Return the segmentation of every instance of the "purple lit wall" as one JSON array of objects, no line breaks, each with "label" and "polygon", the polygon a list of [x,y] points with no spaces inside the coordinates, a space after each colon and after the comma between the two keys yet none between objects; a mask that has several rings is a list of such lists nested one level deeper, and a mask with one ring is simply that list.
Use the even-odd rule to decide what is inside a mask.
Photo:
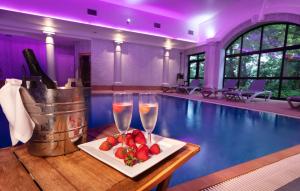
[{"label": "purple lit wall", "polygon": [[[25,48],[29,48],[33,49],[38,60],[43,70],[47,72],[46,61],[46,54],[45,43],[41,40],[22,36],[0,35],[0,80],[5,80],[5,78],[15,78],[22,79],[22,73],[21,69],[22,65],[25,65],[27,76],[29,76],[29,71],[27,65],[23,56],[22,51]],[[64,85],[69,77],[74,77],[74,47],[70,46],[65,46],[57,45],[55,48],[55,58],[57,70],[57,80],[59,85]]]},{"label": "purple lit wall", "polygon": [[1,35],[0,36],[0,79],[11,78],[17,78],[22,79],[21,66],[25,65],[27,73],[27,76],[29,71],[26,63],[22,53],[22,50],[26,48],[30,48],[34,50],[36,56],[43,70],[46,71],[46,57],[45,44],[39,40],[26,37],[19,36]]},{"label": "purple lit wall", "polygon": [[[121,46],[122,46],[122,59],[121,57],[122,67],[122,85],[131,86],[162,86],[162,79],[163,71],[162,73],[163,63],[163,48],[151,46],[142,45],[124,42]],[[92,85],[96,86],[99,85],[104,86],[108,86],[113,85],[114,73],[114,42],[112,41],[93,39],[91,43],[91,59],[92,69],[91,73],[92,77]],[[169,77],[169,84],[176,84],[176,75],[179,71],[180,59],[180,55],[178,50],[170,50]]]},{"label": "purple lit wall", "polygon": [[74,51],[74,46],[65,46],[57,45],[59,46],[55,46],[55,55],[56,71],[57,81],[59,86],[63,86],[67,81],[68,78],[74,78],[75,74],[75,65],[74,60],[75,62]]}]

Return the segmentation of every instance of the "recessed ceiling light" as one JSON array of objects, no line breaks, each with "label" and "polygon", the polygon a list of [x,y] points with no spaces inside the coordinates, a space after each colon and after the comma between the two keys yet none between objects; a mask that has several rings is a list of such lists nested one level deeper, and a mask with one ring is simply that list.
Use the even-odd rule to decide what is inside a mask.
[{"label": "recessed ceiling light", "polygon": [[127,24],[130,24],[131,23],[131,19],[129,17],[126,21]]}]

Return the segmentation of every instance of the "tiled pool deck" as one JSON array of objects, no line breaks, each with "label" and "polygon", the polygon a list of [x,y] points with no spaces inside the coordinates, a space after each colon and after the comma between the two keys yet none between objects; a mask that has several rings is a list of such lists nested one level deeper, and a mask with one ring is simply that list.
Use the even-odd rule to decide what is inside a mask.
[{"label": "tiled pool deck", "polygon": [[[273,153],[269,155],[234,166],[193,180],[189,181],[168,189],[172,191],[185,191],[201,190],[215,185],[234,178],[248,173],[263,167],[287,158],[296,154],[300,154],[300,145],[296,145],[296,146]],[[203,101],[206,102],[245,109],[257,111],[268,112],[276,113],[276,114],[293,117],[300,118],[300,110],[290,108],[286,101],[271,100],[266,102],[263,100],[259,99],[254,102],[246,103],[241,102],[227,101],[221,98],[204,98],[198,94],[190,95],[174,93],[162,93],[165,95]],[[111,91],[92,92],[96,94],[99,93],[112,93],[112,91]],[[161,93],[159,91],[156,93]]]}]

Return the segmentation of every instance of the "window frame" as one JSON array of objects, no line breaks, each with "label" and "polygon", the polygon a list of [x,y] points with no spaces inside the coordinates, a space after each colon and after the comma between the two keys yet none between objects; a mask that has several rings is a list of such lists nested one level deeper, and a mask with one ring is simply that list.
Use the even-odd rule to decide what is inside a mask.
[{"label": "window frame", "polygon": [[[203,61],[204,65],[205,68],[205,52],[198,52],[200,53],[191,54],[187,56],[188,62],[188,68],[187,81],[188,85],[190,84],[190,80],[193,79],[204,79],[204,76],[199,76],[199,73],[200,63],[202,63]],[[190,78],[190,66],[192,63],[196,63],[196,73],[195,78]],[[197,60],[190,60],[191,55],[192,56],[197,56]],[[204,55],[204,59],[199,59],[200,54],[201,55]],[[204,75],[204,72],[203,73]]]},{"label": "window frame", "polygon": [[[272,98],[275,99],[279,99],[283,100],[287,98],[285,98],[281,97],[282,85],[283,81],[286,80],[300,80],[300,77],[284,77],[283,72],[284,72],[285,56],[287,51],[289,50],[293,50],[300,49],[300,44],[293,45],[289,46],[287,44],[288,30],[290,25],[295,25],[299,27],[300,27],[300,25],[295,23],[287,22],[271,22],[273,23],[269,23],[261,25],[251,28],[234,38],[228,45],[225,50],[224,62],[223,85],[224,87],[224,84],[225,80],[230,79],[235,79],[239,80],[237,86],[240,87],[240,81],[243,80],[264,79],[269,80],[279,80],[278,93],[279,94],[275,97],[273,94]],[[282,57],[280,67],[280,72],[278,77],[260,77],[261,55],[265,53],[270,53],[272,52],[282,52]],[[264,34],[264,28],[267,26],[271,25],[275,25],[277,24],[284,24],[285,25],[284,43],[282,47],[273,48],[269,49],[262,49],[263,38]],[[242,57],[245,56],[256,55],[254,54],[258,54],[258,58],[257,69],[256,77],[241,77],[241,69]],[[243,46],[244,35],[254,30],[258,29],[261,28],[260,45],[259,50],[252,51],[248,52],[242,52]],[[239,58],[238,59],[238,70],[237,77],[225,77],[226,73],[226,58],[233,58],[235,57]],[[240,37],[241,39],[240,47],[240,51],[239,53],[231,54],[227,54],[227,51],[235,41],[239,39]]]}]

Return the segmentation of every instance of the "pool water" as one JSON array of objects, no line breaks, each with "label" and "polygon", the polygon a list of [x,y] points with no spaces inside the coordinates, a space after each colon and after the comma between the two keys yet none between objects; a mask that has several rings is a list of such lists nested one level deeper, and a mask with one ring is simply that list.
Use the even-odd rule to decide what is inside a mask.
[{"label": "pool water", "polygon": [[[262,112],[258,112],[196,101],[166,96],[159,96],[159,112],[157,124],[153,133],[200,145],[201,151],[175,172],[171,179],[170,186],[176,185],[235,165],[296,145],[300,143],[300,119],[279,116],[275,114]],[[111,95],[98,95],[91,98],[90,119],[90,128],[100,127],[109,124],[114,123],[111,107],[112,99]],[[6,146],[10,145],[7,122],[0,112],[1,138],[0,147]],[[131,126],[137,128],[142,129],[142,127],[138,112],[137,96],[134,96],[134,105],[133,116]]]}]

